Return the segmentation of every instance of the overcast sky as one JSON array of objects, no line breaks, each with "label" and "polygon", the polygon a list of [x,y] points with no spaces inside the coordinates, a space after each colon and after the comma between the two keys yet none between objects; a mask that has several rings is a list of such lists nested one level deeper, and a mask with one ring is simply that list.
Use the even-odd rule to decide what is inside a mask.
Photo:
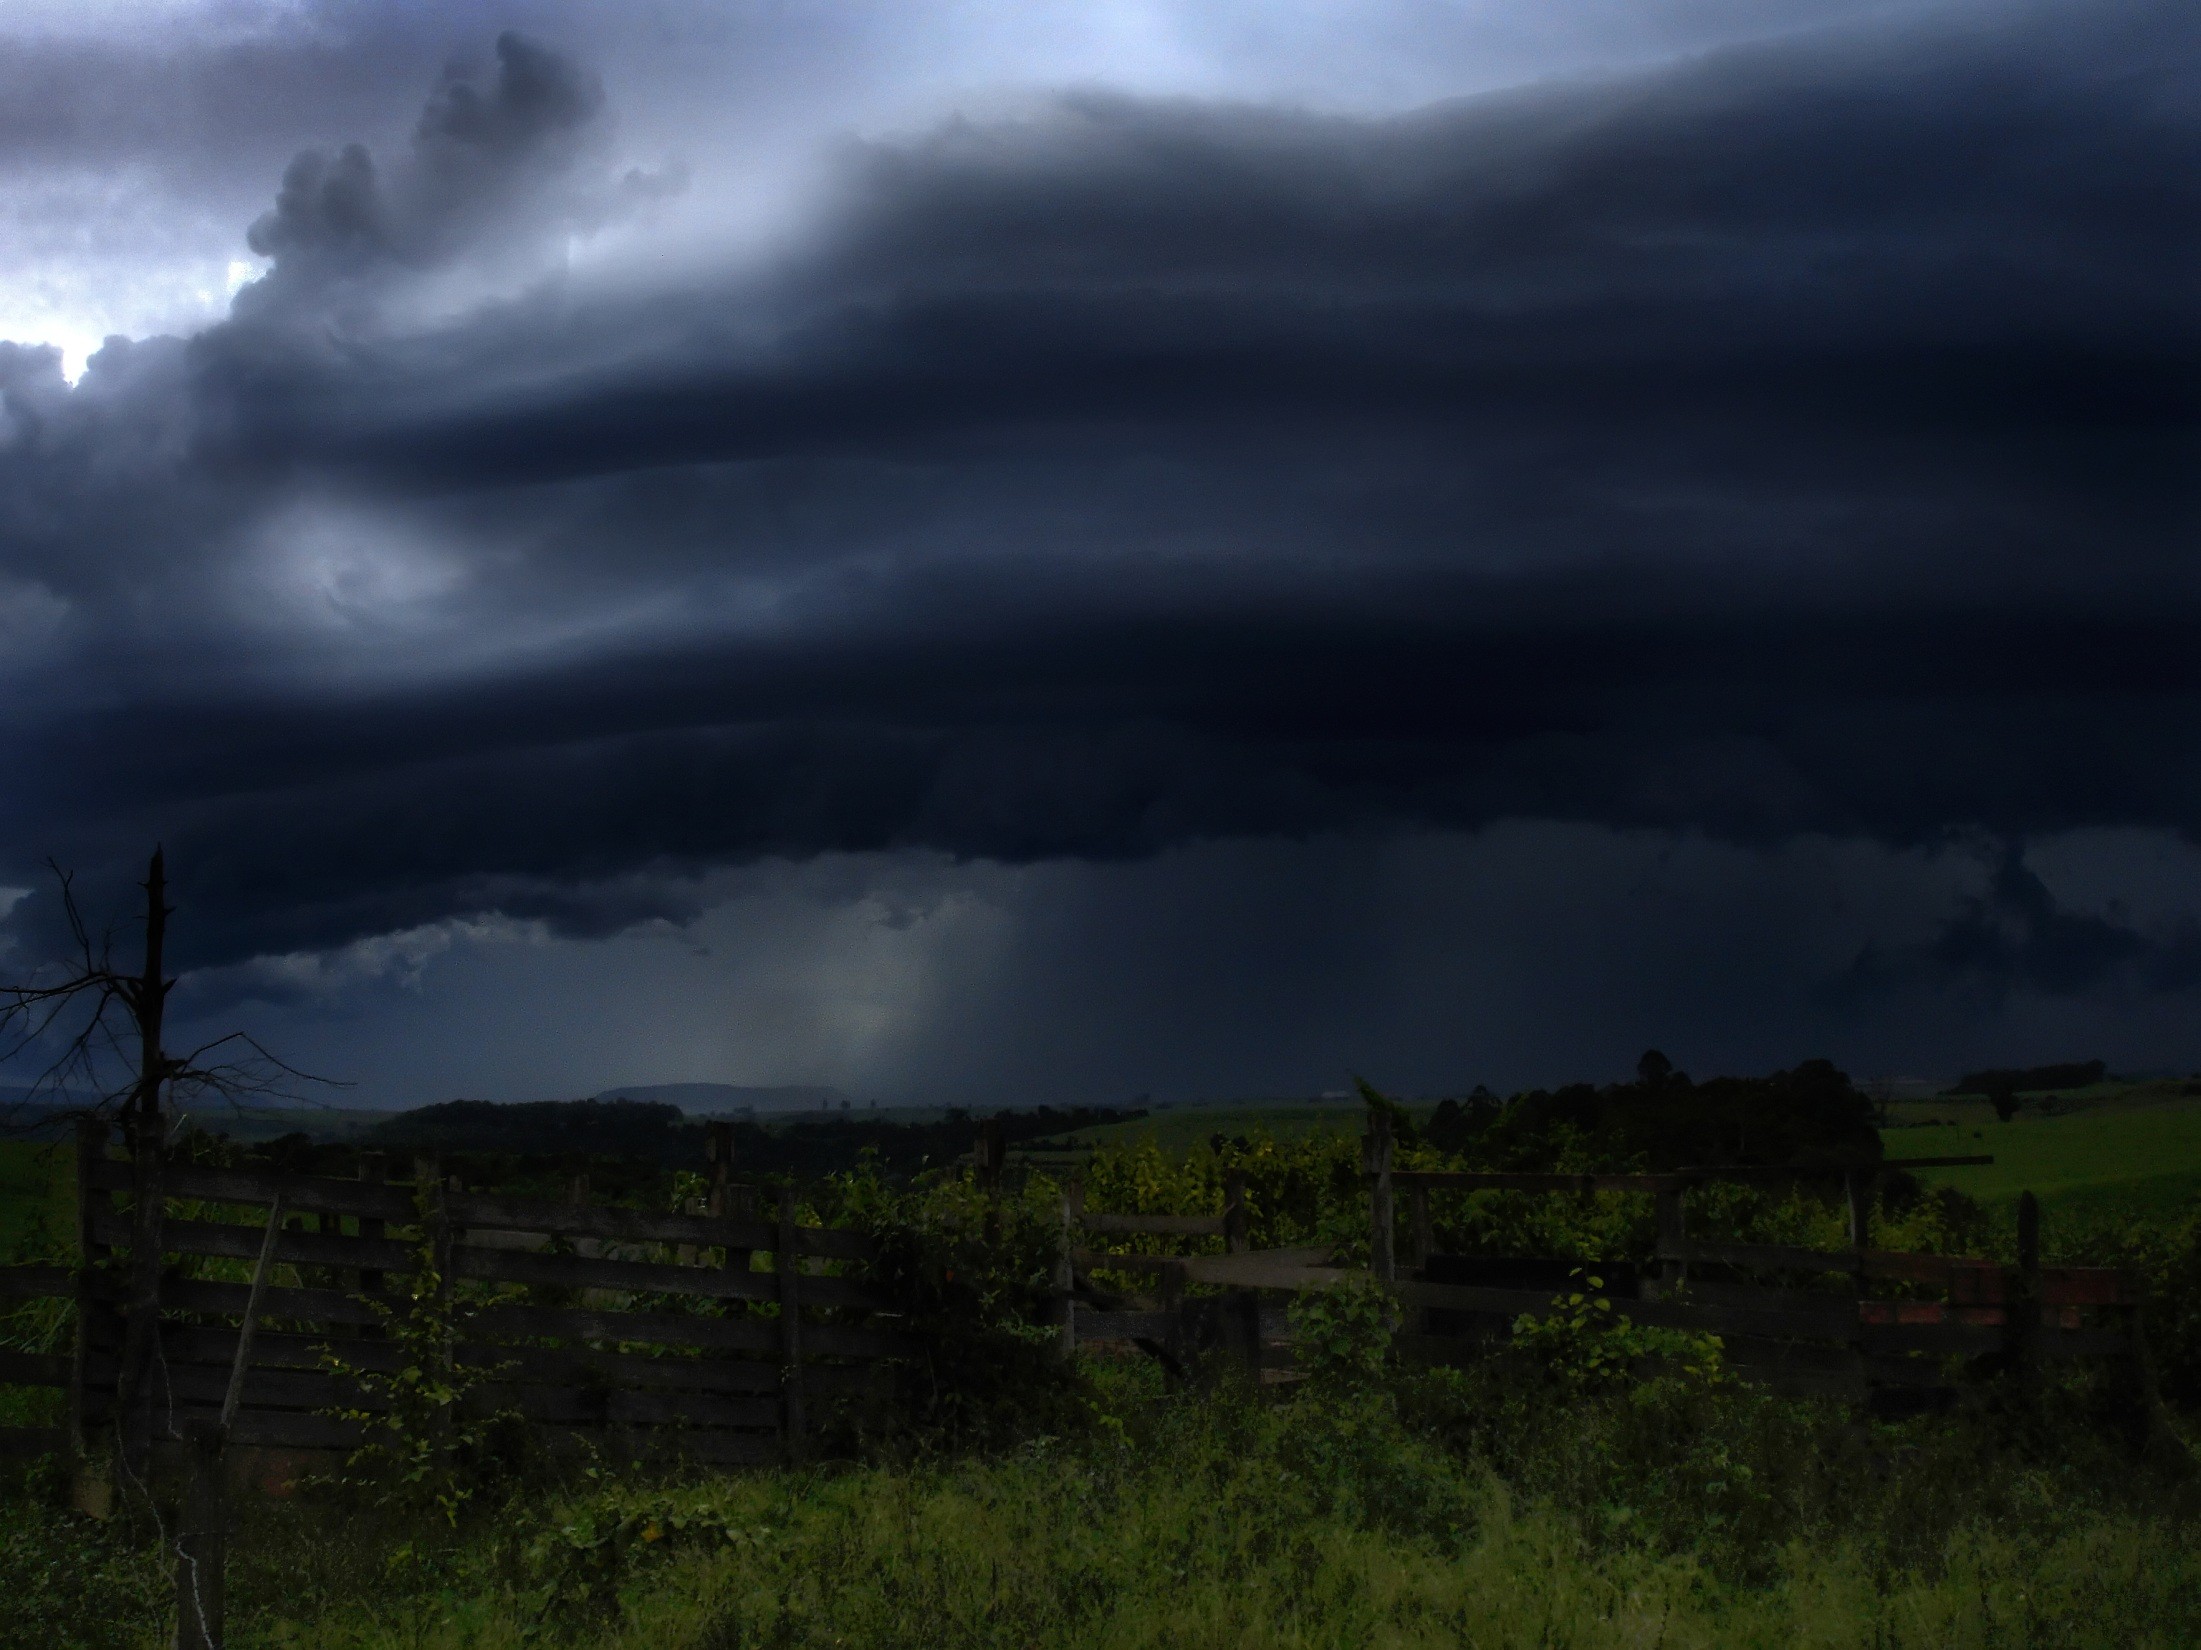
[{"label": "overcast sky", "polygon": [[48,857],[110,918],[157,840],[175,876],[185,1035],[243,1027],[372,1104],[568,1095],[642,1082],[834,1083],[868,1098],[1001,1103],[1315,1092],[1359,1075],[1416,1094],[1622,1074],[1653,1043],[1700,1076],[1830,1056],[1863,1076],[2097,1054],[2124,1068],[2201,1068],[2201,287],[2201,15],[2189,4],[1672,0],[940,4],[16,3],[0,19],[0,456],[0,963],[30,973],[58,935]]}]

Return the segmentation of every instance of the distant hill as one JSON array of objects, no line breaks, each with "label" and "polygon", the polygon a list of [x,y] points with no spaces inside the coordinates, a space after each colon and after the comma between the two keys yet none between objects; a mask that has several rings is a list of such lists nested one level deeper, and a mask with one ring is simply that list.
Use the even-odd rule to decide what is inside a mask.
[{"label": "distant hill", "polygon": [[600,1101],[628,1100],[672,1105],[691,1116],[732,1115],[743,1113],[837,1111],[852,1102],[843,1092],[830,1087],[811,1085],[753,1086],[698,1082],[623,1086],[604,1090],[590,1098]]},{"label": "distant hill", "polygon": [[2032,1093],[2089,1087],[2104,1081],[2107,1074],[2105,1061],[2096,1059],[2091,1061],[2061,1063],[2028,1068],[2000,1068],[1966,1073],[1945,1093],[1951,1096],[1966,1094],[1992,1096],[2000,1092]]}]

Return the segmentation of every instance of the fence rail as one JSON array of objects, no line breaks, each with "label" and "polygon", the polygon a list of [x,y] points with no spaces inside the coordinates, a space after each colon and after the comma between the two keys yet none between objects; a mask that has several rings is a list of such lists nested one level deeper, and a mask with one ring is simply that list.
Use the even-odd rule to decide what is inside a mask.
[{"label": "fence rail", "polygon": [[[863,1233],[798,1223],[784,1195],[776,1222],[751,1215],[759,1190],[731,1182],[729,1142],[712,1141],[713,1194],[703,1212],[668,1214],[475,1192],[445,1185],[436,1160],[420,1159],[411,1182],[387,1181],[375,1161],[356,1179],[113,1157],[103,1127],[78,1136],[82,1265],[0,1267],[0,1300],[68,1299],[78,1307],[78,1346],[69,1354],[0,1353],[0,1382],[69,1391],[71,1426],[0,1436],[0,1453],[68,1445],[91,1454],[117,1426],[126,1455],[180,1442],[221,1413],[253,1291],[245,1282],[193,1273],[266,1256],[282,1280],[262,1283],[231,1441],[287,1449],[348,1449],[365,1436],[361,1419],[388,1409],[374,1377],[396,1372],[406,1354],[388,1333],[425,1259],[432,1256],[455,1334],[449,1360],[472,1378],[464,1403],[474,1414],[513,1414],[550,1441],[585,1439],[616,1454],[677,1455],[720,1464],[782,1460],[803,1454],[811,1402],[857,1401],[875,1389],[884,1362],[911,1355],[886,1295],[865,1281],[826,1270],[871,1259],[874,1245]],[[147,1180],[158,1186],[158,1206],[134,1207]]]}]

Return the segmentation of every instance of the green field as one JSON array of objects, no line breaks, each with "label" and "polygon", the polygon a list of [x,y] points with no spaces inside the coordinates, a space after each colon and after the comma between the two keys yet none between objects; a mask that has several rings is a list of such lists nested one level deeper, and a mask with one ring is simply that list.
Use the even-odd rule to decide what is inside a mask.
[{"label": "green field", "polygon": [[2188,1203],[2201,1189],[2201,1098],[2132,1103],[2110,1097],[2090,1107],[2054,1116],[2020,1116],[2008,1123],[1998,1122],[1985,1104],[1937,1101],[1924,1108],[1947,1121],[1887,1129],[1883,1135],[1890,1157],[1991,1154],[1997,1161],[1990,1167],[1925,1172],[1921,1178],[1945,1181],[1988,1204],[2009,1201],[2026,1189],[2035,1192],[2047,1208],[2076,1213],[2121,1206],[2157,1213]]}]

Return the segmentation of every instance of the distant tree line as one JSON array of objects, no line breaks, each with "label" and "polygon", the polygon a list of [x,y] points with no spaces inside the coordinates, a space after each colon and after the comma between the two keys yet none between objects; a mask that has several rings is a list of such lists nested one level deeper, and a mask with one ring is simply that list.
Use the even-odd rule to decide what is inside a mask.
[{"label": "distant tree line", "polygon": [[[525,1103],[454,1101],[399,1114],[360,1134],[359,1145],[394,1152],[434,1151],[449,1156],[549,1163],[601,1161],[673,1169],[701,1166],[707,1120],[691,1118],[670,1103],[616,1099]],[[844,1112],[763,1123],[748,1118],[729,1120],[737,1174],[821,1175],[853,1167],[867,1151],[883,1170],[899,1174],[952,1161],[970,1152],[980,1132],[980,1117],[967,1109],[953,1109],[934,1121],[902,1121]],[[1042,1107],[993,1113],[1009,1145],[1142,1117],[1142,1109]]]},{"label": "distant tree line", "polygon": [[1497,1169],[1543,1169],[1565,1159],[1656,1169],[1720,1165],[1848,1164],[1878,1160],[1883,1155],[1873,1101],[1827,1060],[1814,1060],[1758,1078],[1720,1077],[1696,1083],[1658,1050],[1642,1055],[1634,1082],[1599,1086],[1585,1083],[1528,1091],[1505,1101],[1481,1087],[1464,1100],[1443,1100],[1422,1131],[1430,1144]]}]

